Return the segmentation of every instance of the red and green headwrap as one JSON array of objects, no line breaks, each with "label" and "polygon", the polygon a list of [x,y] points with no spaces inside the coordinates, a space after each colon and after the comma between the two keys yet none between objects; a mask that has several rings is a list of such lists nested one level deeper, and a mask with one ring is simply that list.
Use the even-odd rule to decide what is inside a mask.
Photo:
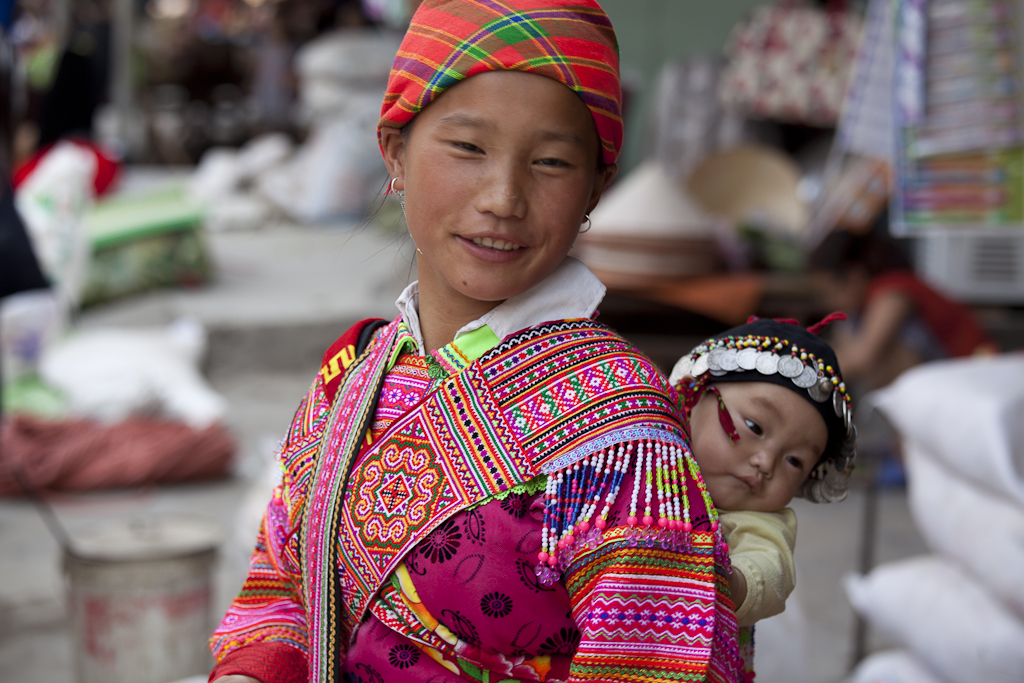
[{"label": "red and green headwrap", "polygon": [[609,17],[595,0],[425,0],[415,13],[392,68],[378,128],[386,127],[401,128],[447,89],[463,79],[486,71],[507,70],[531,72],[553,78],[579,94],[592,114],[601,141],[604,163],[613,164],[621,148],[623,133],[617,40]]}]

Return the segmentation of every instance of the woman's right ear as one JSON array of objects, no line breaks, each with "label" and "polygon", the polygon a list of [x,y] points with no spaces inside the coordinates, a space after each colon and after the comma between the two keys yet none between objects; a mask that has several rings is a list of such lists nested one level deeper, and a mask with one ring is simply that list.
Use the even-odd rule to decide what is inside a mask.
[{"label": "woman's right ear", "polygon": [[404,190],[404,150],[406,137],[402,135],[401,129],[388,127],[381,127],[381,145],[385,161],[390,177],[399,179],[394,190]]}]

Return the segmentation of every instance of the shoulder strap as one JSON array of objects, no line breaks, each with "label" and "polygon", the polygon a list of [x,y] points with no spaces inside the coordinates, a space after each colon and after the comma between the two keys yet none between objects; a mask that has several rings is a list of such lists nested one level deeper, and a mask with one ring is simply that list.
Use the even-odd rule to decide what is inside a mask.
[{"label": "shoulder strap", "polygon": [[356,359],[364,352],[376,331],[388,323],[385,319],[369,318],[356,323],[332,344],[324,355],[319,373],[323,376],[324,389],[329,401],[333,403],[337,391],[348,369]]},{"label": "shoulder strap", "polygon": [[368,319],[365,325],[360,332],[356,345],[355,353],[356,357],[362,354],[366,349],[374,333],[379,329],[387,325],[388,321],[384,319]]}]

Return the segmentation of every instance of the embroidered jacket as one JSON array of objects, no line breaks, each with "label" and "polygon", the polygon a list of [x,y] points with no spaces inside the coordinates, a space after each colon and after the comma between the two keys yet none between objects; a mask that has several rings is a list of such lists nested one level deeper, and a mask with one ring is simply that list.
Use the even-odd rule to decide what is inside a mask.
[{"label": "embroidered jacket", "polygon": [[[363,633],[380,631],[371,641],[389,643],[389,664],[407,681],[421,652],[447,672],[478,681],[486,670],[514,680],[740,680],[742,667],[725,579],[727,560],[711,527],[716,517],[680,435],[666,382],[649,362],[604,328],[588,321],[566,321],[519,333],[433,387],[416,408],[390,419],[370,421],[388,399],[372,388],[374,374],[392,377],[400,363],[402,324],[398,320],[380,333],[358,364],[353,346],[362,326],[351,329],[326,355],[324,367],[300,406],[281,452],[284,479],[268,508],[247,581],[210,643],[221,663],[212,676],[246,672],[266,682],[314,679],[388,680],[371,666]],[[456,517],[544,487],[542,533],[558,562],[534,562],[538,580],[560,574],[578,636],[559,652],[485,648],[454,615],[434,614],[416,592],[424,583],[407,567],[429,537]],[[502,613],[506,600],[495,596],[481,610]],[[689,527],[684,534],[679,494]],[[432,455],[414,467],[417,452]]]}]

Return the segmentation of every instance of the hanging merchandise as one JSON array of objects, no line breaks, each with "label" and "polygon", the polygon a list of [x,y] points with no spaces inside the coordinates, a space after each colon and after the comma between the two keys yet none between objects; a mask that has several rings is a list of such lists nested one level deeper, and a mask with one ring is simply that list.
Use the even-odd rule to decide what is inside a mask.
[{"label": "hanging merchandise", "polygon": [[1024,219],[1022,128],[1020,124],[1020,91],[1017,67],[1019,52],[1012,2],[996,0],[936,0],[925,7],[920,0],[903,0],[897,13],[897,101],[899,164],[898,223],[905,230],[942,226],[1019,225]]},{"label": "hanging merchandise", "polygon": [[837,130],[835,145],[838,151],[884,161],[891,164],[894,144],[893,97],[895,64],[894,3],[890,0],[870,0],[867,10],[866,21]]},{"label": "hanging merchandise", "polygon": [[843,2],[831,2],[828,11],[794,0],[783,0],[776,3],[755,8],[747,19],[734,29],[727,48],[729,63],[722,76],[719,95],[725,107],[743,112],[752,117],[821,126],[832,126],[836,124],[859,41],[863,21],[857,15],[845,11]]},{"label": "hanging merchandise", "polygon": [[982,303],[1024,303],[1024,161],[1024,129],[1021,118],[1020,49],[1021,4],[1010,0],[898,0],[896,13],[895,180],[891,228],[896,235],[921,237],[915,261],[919,274],[943,292],[963,301]]}]

